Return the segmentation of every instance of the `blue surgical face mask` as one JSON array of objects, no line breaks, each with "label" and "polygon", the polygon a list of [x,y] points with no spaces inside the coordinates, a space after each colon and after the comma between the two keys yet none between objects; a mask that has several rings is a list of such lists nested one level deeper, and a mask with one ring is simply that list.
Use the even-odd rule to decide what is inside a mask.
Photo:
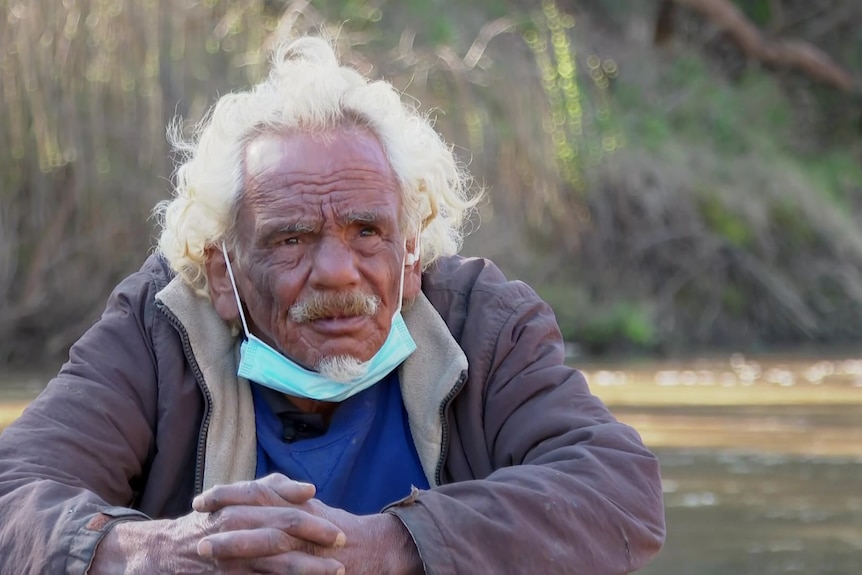
[{"label": "blue surgical face mask", "polygon": [[[338,382],[301,366],[250,333],[239,296],[227,251],[223,242],[222,249],[246,338],[241,345],[238,375],[252,381],[291,396],[330,402],[341,402],[379,382],[415,351],[416,345],[409,333],[400,312],[403,289],[405,268],[402,264],[397,308],[393,316],[388,337],[372,358],[364,363],[365,374],[347,382]],[[415,254],[406,254],[405,265],[411,265],[419,257]]]}]

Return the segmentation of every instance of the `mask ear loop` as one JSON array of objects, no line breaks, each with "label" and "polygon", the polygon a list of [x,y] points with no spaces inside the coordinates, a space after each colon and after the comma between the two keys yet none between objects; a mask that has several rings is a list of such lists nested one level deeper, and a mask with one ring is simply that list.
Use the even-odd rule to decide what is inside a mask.
[{"label": "mask ear loop", "polygon": [[[244,332],[247,338],[250,337],[248,327],[241,302],[239,297],[231,264],[224,241],[222,240],[221,247],[225,260],[228,273],[237,305]],[[402,276],[402,286],[403,284],[403,274]]]}]

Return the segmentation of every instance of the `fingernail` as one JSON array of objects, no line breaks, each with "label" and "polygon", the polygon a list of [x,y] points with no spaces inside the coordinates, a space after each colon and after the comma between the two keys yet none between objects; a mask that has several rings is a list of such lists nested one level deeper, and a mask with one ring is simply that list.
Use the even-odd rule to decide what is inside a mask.
[{"label": "fingernail", "polygon": [[340,532],[337,536],[334,544],[336,548],[337,547],[342,547],[345,545],[346,541],[346,535],[342,532]]},{"label": "fingernail", "polygon": [[198,511],[202,508],[203,508],[204,503],[204,499],[200,494],[193,499],[192,506],[194,510]]},{"label": "fingernail", "polygon": [[197,551],[200,556],[207,557],[211,557],[213,553],[212,545],[209,541],[203,540],[198,543]]}]

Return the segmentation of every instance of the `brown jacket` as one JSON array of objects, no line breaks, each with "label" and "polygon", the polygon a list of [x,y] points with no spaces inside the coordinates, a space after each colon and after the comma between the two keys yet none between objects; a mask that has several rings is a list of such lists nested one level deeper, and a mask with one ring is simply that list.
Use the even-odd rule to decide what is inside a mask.
[{"label": "brown jacket", "polygon": [[[411,532],[428,573],[524,573],[623,574],[640,568],[659,549],[664,537],[664,519],[658,463],[633,430],[617,421],[590,391],[580,373],[564,365],[563,343],[552,312],[526,284],[510,282],[486,259],[443,258],[423,276],[423,294],[403,316],[419,349],[398,369],[413,440],[432,488],[385,510],[397,515]],[[236,377],[237,339],[203,298],[196,297],[155,255],[114,290],[102,318],[71,348],[69,361],[19,419],[0,436],[0,573],[85,573],[98,541],[114,521],[181,516],[190,511],[191,498],[207,486],[254,477],[254,418],[248,382]]]}]

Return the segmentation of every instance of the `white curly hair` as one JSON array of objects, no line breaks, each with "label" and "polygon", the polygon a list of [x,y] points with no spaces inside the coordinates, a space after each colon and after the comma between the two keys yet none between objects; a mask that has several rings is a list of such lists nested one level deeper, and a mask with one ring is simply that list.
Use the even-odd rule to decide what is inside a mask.
[{"label": "white curly hair", "polygon": [[400,185],[402,196],[401,230],[410,237],[421,231],[421,261],[424,270],[440,257],[457,253],[463,238],[462,225],[482,195],[471,190],[469,177],[458,163],[449,145],[438,135],[429,119],[402,101],[401,95],[386,81],[371,81],[352,69],[340,65],[331,44],[322,38],[305,37],[281,45],[275,52],[268,77],[248,91],[223,95],[198,125],[192,140],[184,140],[178,121],[169,130],[169,139],[181,160],[177,168],[173,197],[156,205],[155,214],[162,229],[157,247],[172,267],[197,293],[209,298],[205,266],[206,248],[231,240],[237,205],[244,187],[243,156],[247,143],[260,133],[292,130],[323,131],[350,122],[367,126],[379,138]]}]

